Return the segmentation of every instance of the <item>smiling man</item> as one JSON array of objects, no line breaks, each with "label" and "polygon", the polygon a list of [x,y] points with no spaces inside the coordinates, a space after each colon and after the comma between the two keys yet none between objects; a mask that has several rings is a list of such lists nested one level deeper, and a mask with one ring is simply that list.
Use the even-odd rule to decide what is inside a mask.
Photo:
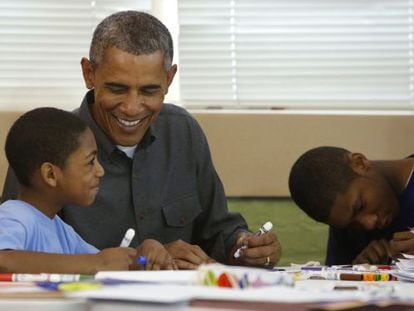
[{"label": "smiling man", "polygon": [[377,161],[370,161],[363,155],[359,153],[352,153],[346,149],[334,147],[319,147],[310,150],[300,156],[291,169],[289,180],[289,186],[292,198],[299,207],[315,220],[329,224],[330,226],[326,264],[330,265],[337,264],[363,263],[380,264],[387,263],[390,257],[394,257],[401,252],[414,254],[414,234],[408,230],[414,226],[414,180],[413,176],[414,158],[408,158],[399,160]]},{"label": "smiling man", "polygon": [[[260,236],[253,236],[247,230],[246,221],[238,214],[229,212],[223,187],[213,165],[205,135],[195,119],[181,107],[162,103],[178,68],[173,62],[173,43],[168,29],[158,20],[149,14],[133,11],[127,11],[114,14],[104,19],[95,29],[88,58],[82,58],[81,63],[84,80],[88,91],[77,113],[90,127],[95,134],[98,146],[98,157],[107,174],[101,179],[100,190],[95,201],[90,208],[65,207],[62,217],[87,241],[99,248],[118,246],[128,228],[135,228],[136,234],[131,246],[135,246],[145,239],[155,239],[162,242],[180,268],[187,269],[196,268],[199,264],[216,260],[220,262],[259,266],[275,264],[281,256],[280,245],[274,233],[270,232]],[[11,171],[3,191],[3,199],[8,199],[16,193]],[[234,250],[243,243],[248,244],[249,248],[243,250],[241,259],[233,259]]]}]

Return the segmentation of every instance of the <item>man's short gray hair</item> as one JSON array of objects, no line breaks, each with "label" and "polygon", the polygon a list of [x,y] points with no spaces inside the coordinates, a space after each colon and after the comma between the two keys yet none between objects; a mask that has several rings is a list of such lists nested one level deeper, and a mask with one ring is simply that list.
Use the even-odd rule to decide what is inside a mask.
[{"label": "man's short gray hair", "polygon": [[173,55],[173,43],[171,35],[166,26],[153,16],[144,12],[134,11],[122,11],[113,14],[105,18],[96,28],[94,32],[90,48],[89,56],[93,69],[99,67],[104,55],[106,48],[115,47],[123,51],[136,55],[147,55],[160,51],[164,53],[164,65],[166,70],[170,69],[172,65]]}]

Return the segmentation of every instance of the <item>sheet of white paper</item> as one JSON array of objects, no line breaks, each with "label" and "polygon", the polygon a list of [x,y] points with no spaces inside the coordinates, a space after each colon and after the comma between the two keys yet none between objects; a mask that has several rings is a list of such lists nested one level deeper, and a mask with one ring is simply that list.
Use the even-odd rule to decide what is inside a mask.
[{"label": "sheet of white paper", "polygon": [[362,299],[367,299],[367,295],[360,292],[315,292],[309,292],[288,287],[266,287],[254,289],[230,289],[213,287],[195,286],[167,285],[131,284],[127,285],[109,286],[99,290],[77,292],[69,294],[72,297],[80,297],[92,299],[134,301],[158,303],[169,303],[188,302],[193,299],[214,300],[245,301],[278,302],[293,302],[298,303],[303,302],[336,301],[340,301]]},{"label": "sheet of white paper", "polygon": [[93,299],[112,300],[146,302],[166,304],[185,302],[191,301],[192,295],[191,291],[183,290],[183,286],[177,285],[160,285],[138,284],[130,284],[126,285],[122,285],[106,286],[102,289],[87,291],[69,292],[66,294],[70,297],[76,297]]},{"label": "sheet of white paper", "polygon": [[106,271],[98,272],[95,277],[98,280],[111,279],[125,281],[131,281],[151,283],[174,284],[178,284],[187,285],[194,284],[196,279],[197,271],[195,270],[165,270],[161,271]]},{"label": "sheet of white paper", "polygon": [[401,270],[414,271],[414,259],[400,259],[398,260],[400,261],[396,262],[396,266]]}]

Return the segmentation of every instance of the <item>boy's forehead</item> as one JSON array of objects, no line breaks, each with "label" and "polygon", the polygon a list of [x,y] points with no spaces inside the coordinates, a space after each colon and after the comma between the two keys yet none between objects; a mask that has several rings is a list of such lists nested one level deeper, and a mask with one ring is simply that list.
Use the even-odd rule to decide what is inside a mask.
[{"label": "boy's forehead", "polygon": [[353,205],[352,192],[349,190],[342,193],[338,193],[333,203],[329,217],[328,224],[334,227],[341,228],[348,226],[351,222],[353,214]]}]

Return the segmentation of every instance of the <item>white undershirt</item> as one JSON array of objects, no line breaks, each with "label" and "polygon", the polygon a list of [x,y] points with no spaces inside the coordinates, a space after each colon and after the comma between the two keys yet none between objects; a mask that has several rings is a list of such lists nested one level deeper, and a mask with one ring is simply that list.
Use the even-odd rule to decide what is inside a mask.
[{"label": "white undershirt", "polygon": [[117,148],[125,153],[128,157],[132,159],[136,148],[137,146],[138,145],[130,146],[123,146],[117,145]]}]

